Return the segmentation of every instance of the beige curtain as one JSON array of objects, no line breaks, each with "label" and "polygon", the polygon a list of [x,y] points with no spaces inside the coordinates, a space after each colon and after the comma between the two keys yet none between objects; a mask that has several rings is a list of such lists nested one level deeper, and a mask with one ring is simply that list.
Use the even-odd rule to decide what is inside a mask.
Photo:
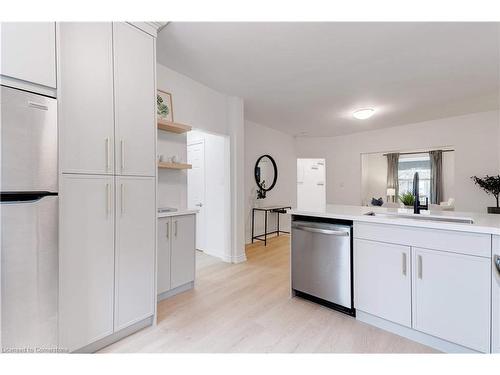
[{"label": "beige curtain", "polygon": [[395,188],[395,198],[396,202],[398,201],[399,193],[398,173],[399,153],[391,153],[387,155],[387,188]]},{"label": "beige curtain", "polygon": [[443,196],[442,187],[442,150],[429,151],[431,169],[430,194],[430,203],[435,204],[439,204],[442,200]]}]

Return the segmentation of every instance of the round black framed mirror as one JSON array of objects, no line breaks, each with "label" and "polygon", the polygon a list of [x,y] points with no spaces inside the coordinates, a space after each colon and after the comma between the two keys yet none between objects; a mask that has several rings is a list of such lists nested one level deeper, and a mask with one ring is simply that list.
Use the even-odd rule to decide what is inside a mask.
[{"label": "round black framed mirror", "polygon": [[278,174],[277,166],[275,160],[269,155],[263,155],[258,158],[255,165],[254,172],[255,180],[259,189],[258,192],[258,198],[260,199],[265,198],[266,192],[271,190],[276,185]]}]

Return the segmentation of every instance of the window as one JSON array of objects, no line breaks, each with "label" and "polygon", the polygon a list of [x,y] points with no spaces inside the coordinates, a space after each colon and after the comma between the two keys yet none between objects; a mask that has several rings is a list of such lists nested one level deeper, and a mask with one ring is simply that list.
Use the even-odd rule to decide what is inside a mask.
[{"label": "window", "polygon": [[401,155],[399,159],[398,168],[399,194],[402,194],[408,192],[412,192],[413,188],[413,179],[415,172],[419,172],[419,191],[421,197],[426,197],[430,200],[430,179],[431,175],[430,166],[430,159],[428,154],[412,154],[410,155]]}]

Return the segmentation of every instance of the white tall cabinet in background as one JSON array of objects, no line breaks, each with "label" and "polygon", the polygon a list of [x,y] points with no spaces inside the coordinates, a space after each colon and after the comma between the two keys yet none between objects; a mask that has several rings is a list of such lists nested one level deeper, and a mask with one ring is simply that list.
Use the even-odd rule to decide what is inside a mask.
[{"label": "white tall cabinet in background", "polygon": [[326,172],[325,159],[297,159],[297,208],[303,210],[316,211],[324,209],[326,202]]},{"label": "white tall cabinet in background", "polygon": [[[60,347],[72,351],[79,350],[92,351],[109,342],[111,336],[118,338],[124,329],[135,329],[151,323],[155,308],[156,184],[155,37],[128,23],[61,23],[57,25],[58,40],[58,82],[61,186],[60,209],[60,286]],[[109,341],[98,343],[105,338]]]}]

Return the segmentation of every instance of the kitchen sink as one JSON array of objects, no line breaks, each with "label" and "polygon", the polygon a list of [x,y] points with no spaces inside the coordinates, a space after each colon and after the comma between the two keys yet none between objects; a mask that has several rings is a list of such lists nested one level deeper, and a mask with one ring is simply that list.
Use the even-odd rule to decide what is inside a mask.
[{"label": "kitchen sink", "polygon": [[364,215],[371,216],[381,217],[388,218],[409,219],[414,220],[429,221],[444,222],[455,223],[474,224],[473,220],[469,218],[460,217],[456,217],[436,216],[425,214],[413,214],[391,213],[383,213],[369,212]]}]

